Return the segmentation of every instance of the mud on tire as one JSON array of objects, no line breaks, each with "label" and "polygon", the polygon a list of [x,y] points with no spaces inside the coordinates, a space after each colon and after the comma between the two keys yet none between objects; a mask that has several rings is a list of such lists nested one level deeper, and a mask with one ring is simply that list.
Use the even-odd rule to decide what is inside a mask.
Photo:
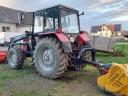
[{"label": "mud on tire", "polygon": [[44,39],[40,40],[35,49],[34,56],[34,60],[36,69],[39,73],[42,76],[49,79],[54,79],[59,77],[64,73],[67,68],[67,58],[60,43],[55,39],[49,38],[42,38]]},{"label": "mud on tire", "polygon": [[23,50],[19,48],[14,47],[10,49],[8,53],[7,61],[10,68],[13,69],[17,69],[15,70],[20,69],[23,67],[24,59],[24,54]]}]

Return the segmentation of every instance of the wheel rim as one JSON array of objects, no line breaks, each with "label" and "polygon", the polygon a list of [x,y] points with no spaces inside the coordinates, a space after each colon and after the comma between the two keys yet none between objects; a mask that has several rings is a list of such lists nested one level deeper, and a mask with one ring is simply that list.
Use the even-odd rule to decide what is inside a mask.
[{"label": "wheel rim", "polygon": [[51,49],[46,49],[43,54],[43,56],[42,60],[45,65],[52,65],[52,64],[54,61],[54,57],[53,53]]},{"label": "wheel rim", "polygon": [[41,50],[38,55],[39,67],[40,65],[41,69],[45,71],[46,72],[51,71],[54,67],[56,63],[56,59],[55,52],[50,48],[44,48],[44,50]]}]

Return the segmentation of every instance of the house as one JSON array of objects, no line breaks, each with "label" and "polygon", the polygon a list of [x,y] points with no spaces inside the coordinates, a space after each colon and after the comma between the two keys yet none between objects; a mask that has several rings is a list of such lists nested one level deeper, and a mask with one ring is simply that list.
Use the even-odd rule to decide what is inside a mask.
[{"label": "house", "polygon": [[114,24],[116,25],[112,24],[108,25],[102,24],[104,25],[96,26],[92,26],[91,31],[91,35],[101,36],[105,37],[109,37],[109,38],[113,36],[121,36],[122,34],[121,29],[122,31],[122,27],[121,24]]},{"label": "house", "polygon": [[25,25],[21,24],[21,14],[26,12],[18,10],[17,10],[5,7],[1,6],[0,7],[0,32],[20,32],[31,31],[31,25]]},{"label": "house", "polygon": [[128,38],[128,31],[125,31],[124,29],[122,36],[123,34],[123,36]]}]

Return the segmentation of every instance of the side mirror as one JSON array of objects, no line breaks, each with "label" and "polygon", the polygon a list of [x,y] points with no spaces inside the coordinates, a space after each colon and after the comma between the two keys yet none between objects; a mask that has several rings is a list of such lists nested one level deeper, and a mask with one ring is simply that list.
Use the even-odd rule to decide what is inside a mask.
[{"label": "side mirror", "polygon": [[81,14],[78,15],[80,16],[84,15],[84,13],[83,11]]}]

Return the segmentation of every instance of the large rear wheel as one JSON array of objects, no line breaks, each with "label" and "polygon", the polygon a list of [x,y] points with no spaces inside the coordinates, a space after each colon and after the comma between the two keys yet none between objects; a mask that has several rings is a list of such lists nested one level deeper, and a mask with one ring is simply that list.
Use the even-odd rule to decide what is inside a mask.
[{"label": "large rear wheel", "polygon": [[40,75],[46,78],[53,79],[60,77],[65,71],[67,68],[67,59],[65,53],[64,54],[63,49],[60,43],[55,39],[47,38],[43,38],[37,45],[35,49],[34,58],[35,66]]}]

